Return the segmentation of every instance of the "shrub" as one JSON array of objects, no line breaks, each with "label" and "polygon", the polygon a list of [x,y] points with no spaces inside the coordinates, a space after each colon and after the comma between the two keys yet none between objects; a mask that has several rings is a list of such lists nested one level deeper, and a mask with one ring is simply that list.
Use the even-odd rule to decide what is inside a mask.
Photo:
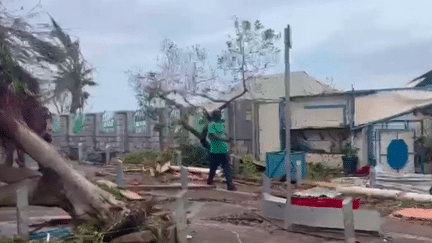
[{"label": "shrub", "polygon": [[241,175],[246,179],[250,180],[257,181],[261,179],[261,177],[256,165],[253,163],[254,161],[253,155],[249,154],[245,154],[241,156],[241,162],[242,160],[241,167]]},{"label": "shrub", "polygon": [[324,179],[326,180],[338,177],[341,177],[343,174],[341,170],[341,168],[337,167],[328,166],[321,163],[307,163],[307,178],[310,179]]},{"label": "shrub", "polygon": [[169,148],[162,152],[155,150],[150,150],[136,151],[128,153],[120,157],[124,164],[142,164],[146,166],[156,167],[156,163],[165,163],[172,160],[173,158],[173,149]]},{"label": "shrub", "polygon": [[182,164],[186,166],[207,167],[208,165],[208,152],[206,149],[199,145],[183,145],[179,147],[182,152]]}]

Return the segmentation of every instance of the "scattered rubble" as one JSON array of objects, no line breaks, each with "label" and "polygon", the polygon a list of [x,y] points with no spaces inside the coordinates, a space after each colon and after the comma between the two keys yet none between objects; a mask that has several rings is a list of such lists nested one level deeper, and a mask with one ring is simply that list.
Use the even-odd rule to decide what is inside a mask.
[{"label": "scattered rubble", "polygon": [[332,190],[325,188],[320,187],[316,187],[311,189],[303,191],[299,191],[292,194],[296,196],[307,197],[324,197],[333,198],[340,197],[342,194],[333,190]]}]

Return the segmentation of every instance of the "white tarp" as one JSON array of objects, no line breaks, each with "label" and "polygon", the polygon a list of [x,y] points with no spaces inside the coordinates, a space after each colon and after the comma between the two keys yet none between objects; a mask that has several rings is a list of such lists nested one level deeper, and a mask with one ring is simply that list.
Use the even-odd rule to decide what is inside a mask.
[{"label": "white tarp", "polygon": [[355,125],[358,126],[382,120],[412,111],[413,109],[426,106],[432,104],[432,91],[414,90],[400,90],[398,91],[382,91],[375,94],[355,98]]}]

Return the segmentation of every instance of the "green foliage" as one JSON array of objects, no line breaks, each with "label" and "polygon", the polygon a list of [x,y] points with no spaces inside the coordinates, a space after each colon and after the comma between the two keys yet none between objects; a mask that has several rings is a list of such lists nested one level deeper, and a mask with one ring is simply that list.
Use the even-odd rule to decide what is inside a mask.
[{"label": "green foliage", "polygon": [[18,64],[13,56],[11,51],[9,47],[3,40],[0,40],[0,63],[2,67],[2,71],[4,74],[6,83],[10,85],[13,89],[15,94],[18,96],[23,93],[24,93],[27,87],[26,83],[22,79],[22,70],[20,69]]},{"label": "green foliage", "polygon": [[354,157],[358,157],[359,148],[356,147],[351,145],[352,144],[347,144],[343,149],[342,151],[345,156]]},{"label": "green foliage", "polygon": [[411,207],[420,208],[425,208],[429,209],[432,208],[432,202],[428,201],[421,202],[417,201],[409,200],[401,200],[399,204],[400,207],[407,208],[413,208]]},{"label": "green foliage", "polygon": [[186,166],[203,167],[207,167],[208,165],[208,151],[204,148],[202,146],[196,145],[182,145],[181,144],[180,149],[182,152],[182,164]]},{"label": "green foliage", "polygon": [[422,136],[417,139],[417,142],[424,147],[424,159],[426,163],[428,163],[432,162],[432,136],[428,134],[427,134],[423,136]]},{"label": "green foliage", "polygon": [[254,160],[253,155],[249,154],[246,154],[241,156],[241,162],[242,160],[241,169],[241,173],[244,178],[249,180],[258,181],[261,179],[261,176],[255,164],[254,165]]},{"label": "green foliage", "polygon": [[120,200],[124,198],[124,197],[120,192],[120,188],[113,188],[103,184],[99,186],[101,187],[100,188],[113,195],[116,199],[116,200]]},{"label": "green foliage", "polygon": [[326,180],[343,176],[343,174],[340,168],[339,167],[335,167],[327,166],[322,163],[307,163],[307,177],[308,179],[317,180],[322,180],[322,179]]},{"label": "green foliage", "polygon": [[156,167],[156,163],[164,163],[170,161],[172,161],[174,153],[173,149],[172,148],[168,148],[163,152],[161,152],[157,150],[148,150],[136,151],[128,153],[124,155],[120,158],[125,164],[141,164],[145,166],[150,166],[154,168]]},{"label": "green foliage", "polygon": [[[66,60],[59,65],[59,73],[55,78],[54,82],[55,86],[53,100],[61,106],[67,105],[70,108],[69,113],[75,113],[79,109],[83,108],[85,103],[84,101],[88,99],[90,95],[88,92],[84,91],[84,87],[89,86],[96,86],[97,84],[93,79],[92,74],[95,70],[90,67],[84,58],[80,50],[79,41],[72,42],[70,36],[64,32],[62,28],[58,25],[54,19],[50,16],[53,27],[52,35],[58,38],[63,47],[67,57]],[[72,97],[72,104],[64,104],[65,100],[63,96],[68,91]]]},{"label": "green foliage", "polygon": [[5,243],[25,243],[25,240],[20,237],[2,237],[1,239],[0,237],[0,242]]},{"label": "green foliage", "polygon": [[218,67],[226,72],[230,71],[234,78],[234,80],[243,80],[243,81],[259,74],[266,69],[276,64],[278,54],[281,50],[274,44],[280,39],[281,35],[279,34],[275,34],[275,31],[271,29],[265,29],[259,20],[255,21],[252,29],[252,23],[245,20],[241,21],[237,16],[234,22],[235,32],[235,37],[229,36],[229,40],[226,42],[227,48],[222,55],[218,57]]}]

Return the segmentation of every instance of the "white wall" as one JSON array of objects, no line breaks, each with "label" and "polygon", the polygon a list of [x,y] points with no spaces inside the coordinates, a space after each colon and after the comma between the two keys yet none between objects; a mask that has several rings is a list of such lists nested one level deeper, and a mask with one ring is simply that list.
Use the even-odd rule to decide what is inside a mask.
[{"label": "white wall", "polygon": [[[338,106],[347,105],[347,102],[344,96],[338,96],[336,97],[318,97],[300,98],[296,99],[291,102],[291,111],[292,129],[299,129],[311,127],[342,127],[344,124],[344,113],[349,110],[342,107],[324,107],[327,106]],[[346,113],[346,122],[348,122],[349,117]]]},{"label": "white wall", "polygon": [[279,103],[267,103],[265,104],[261,104],[258,106],[259,122],[259,152],[261,160],[265,160],[265,156],[267,152],[280,151],[280,136],[279,107]]}]

